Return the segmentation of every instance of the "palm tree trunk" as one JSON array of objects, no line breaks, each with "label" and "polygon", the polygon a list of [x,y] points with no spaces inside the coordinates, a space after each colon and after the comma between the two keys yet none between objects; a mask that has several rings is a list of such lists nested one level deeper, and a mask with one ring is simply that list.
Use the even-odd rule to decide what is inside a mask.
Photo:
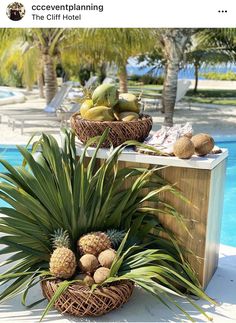
[{"label": "palm tree trunk", "polygon": [[27,92],[31,92],[33,89],[32,85],[27,85],[26,88]]},{"label": "palm tree trunk", "polygon": [[46,100],[47,104],[49,104],[55,95],[57,91],[57,80],[55,66],[53,59],[49,54],[45,53],[43,56],[44,72],[45,90]]},{"label": "palm tree trunk", "polygon": [[127,93],[128,91],[127,78],[127,74],[126,63],[123,63],[125,64],[119,66],[118,72],[119,82],[119,92],[122,93]]},{"label": "palm tree trunk", "polygon": [[179,67],[179,60],[169,62],[167,67],[163,90],[163,105],[165,116],[164,120],[164,124],[167,126],[173,126],[173,117],[176,98],[177,88],[178,75]]},{"label": "palm tree trunk", "polygon": [[41,98],[45,98],[44,91],[44,84],[43,75],[44,74],[40,73],[39,72],[37,80],[39,92],[39,97]]},{"label": "palm tree trunk", "polygon": [[183,29],[180,28],[176,29],[165,29],[162,36],[162,40],[164,47],[164,54],[166,61],[166,75],[164,83],[163,92],[163,108],[165,112],[164,125],[169,126],[173,126],[173,117],[175,105],[177,89],[178,74],[180,63],[183,58],[184,52],[192,34],[194,33],[194,29]]},{"label": "palm tree trunk", "polygon": [[198,74],[199,70],[199,65],[200,64],[196,63],[194,65],[194,70],[195,82],[194,91],[193,91],[196,95],[198,87],[199,72]]},{"label": "palm tree trunk", "polygon": [[167,64],[165,64],[164,73],[164,80],[162,93],[162,97],[160,101],[160,105],[158,106],[160,106],[160,110],[163,115],[165,113],[165,109],[163,99],[164,90],[165,86],[164,83],[165,85],[165,81],[167,77]]}]

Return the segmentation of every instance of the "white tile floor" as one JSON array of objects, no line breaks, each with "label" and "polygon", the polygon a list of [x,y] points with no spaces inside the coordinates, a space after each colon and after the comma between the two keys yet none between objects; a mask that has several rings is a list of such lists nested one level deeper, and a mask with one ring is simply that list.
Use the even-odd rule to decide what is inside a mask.
[{"label": "white tile floor", "polygon": [[[123,308],[119,309],[99,318],[92,318],[80,319],[58,314],[55,310],[51,311],[44,321],[49,323],[88,322],[188,322],[184,316],[176,311],[170,311],[156,299],[140,289],[136,288],[128,304],[124,305]],[[203,301],[197,301],[213,319],[213,322],[219,323],[236,322],[236,248],[221,245],[219,266],[207,289],[208,295],[217,300],[221,306],[213,307]],[[19,297],[0,307],[0,323],[31,323],[38,322],[46,302],[39,305],[32,310],[28,310],[21,305]],[[194,317],[197,322],[206,322],[207,320],[188,305],[182,302],[182,306]],[[40,289],[36,288],[30,297],[30,302],[40,298],[41,294]]]}]

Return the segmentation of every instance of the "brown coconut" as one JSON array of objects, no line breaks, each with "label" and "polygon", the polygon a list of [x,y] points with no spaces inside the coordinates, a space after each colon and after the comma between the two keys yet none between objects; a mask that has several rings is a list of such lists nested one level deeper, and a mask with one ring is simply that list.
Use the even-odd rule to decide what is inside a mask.
[{"label": "brown coconut", "polygon": [[79,268],[80,268],[82,272],[87,273],[92,273],[99,267],[99,263],[97,257],[91,254],[86,254],[82,256],[79,261]]},{"label": "brown coconut", "polygon": [[193,142],[188,138],[186,137],[180,137],[175,143],[173,149],[174,155],[178,157],[178,158],[185,159],[189,159],[194,154],[194,150],[195,150]]},{"label": "brown coconut", "polygon": [[210,135],[203,133],[199,133],[201,134],[197,134],[192,137],[191,140],[193,142],[195,149],[195,153],[200,156],[203,156],[211,152],[214,147],[214,140]]},{"label": "brown coconut", "polygon": [[109,269],[105,267],[101,267],[97,269],[94,274],[93,278],[95,282],[95,283],[100,284],[104,282],[109,276],[110,272],[110,269]]},{"label": "brown coconut", "polygon": [[111,266],[116,256],[116,254],[115,250],[112,249],[108,249],[103,251],[99,254],[98,259],[98,260],[101,265],[102,266],[107,268],[111,268]]},{"label": "brown coconut", "polygon": [[183,136],[189,138],[190,140],[193,136],[191,132],[187,133]]},{"label": "brown coconut", "polygon": [[92,276],[91,276],[87,274],[81,273],[77,275],[76,275],[75,279],[78,280],[79,280],[83,281],[86,285],[91,286],[95,283],[95,282]]},{"label": "brown coconut", "polygon": [[86,275],[83,280],[86,285],[89,286],[93,286],[91,285],[95,284],[95,282],[93,278],[94,277],[89,276],[91,275]]}]

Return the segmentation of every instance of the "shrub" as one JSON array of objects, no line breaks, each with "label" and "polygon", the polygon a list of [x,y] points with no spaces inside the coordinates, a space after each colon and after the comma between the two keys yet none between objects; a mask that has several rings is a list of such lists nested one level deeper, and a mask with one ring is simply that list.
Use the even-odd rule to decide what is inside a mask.
[{"label": "shrub", "polygon": [[130,76],[130,81],[136,82],[140,82],[144,84],[145,85],[151,85],[149,84],[158,85],[162,85],[164,82],[164,78],[161,76],[154,76],[150,74],[147,74],[141,75],[134,74]]},{"label": "shrub", "polygon": [[226,73],[211,72],[205,73],[203,73],[199,74],[205,78],[205,79],[214,80],[225,80],[232,81],[236,80],[236,73],[232,72],[234,71],[230,71]]}]

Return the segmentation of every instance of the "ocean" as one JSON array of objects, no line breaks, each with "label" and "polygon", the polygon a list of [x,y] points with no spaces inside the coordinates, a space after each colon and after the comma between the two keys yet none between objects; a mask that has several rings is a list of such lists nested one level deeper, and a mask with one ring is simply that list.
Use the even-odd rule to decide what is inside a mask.
[{"label": "ocean", "polygon": [[[203,73],[214,72],[218,73],[223,74],[230,71],[236,73],[236,66],[232,65],[233,66],[223,66],[217,65],[215,66],[207,66],[200,68],[199,73],[199,74]],[[143,75],[149,73],[153,68],[153,67],[142,65],[141,66],[137,65],[133,62],[132,62],[127,65],[128,76],[135,75]],[[194,68],[192,65],[188,65],[187,67],[180,70],[179,73],[179,79],[194,79]],[[163,74],[163,69],[156,69],[154,73],[156,73],[153,75],[159,76]],[[206,79],[201,75],[199,75],[199,79],[201,80]]]}]

